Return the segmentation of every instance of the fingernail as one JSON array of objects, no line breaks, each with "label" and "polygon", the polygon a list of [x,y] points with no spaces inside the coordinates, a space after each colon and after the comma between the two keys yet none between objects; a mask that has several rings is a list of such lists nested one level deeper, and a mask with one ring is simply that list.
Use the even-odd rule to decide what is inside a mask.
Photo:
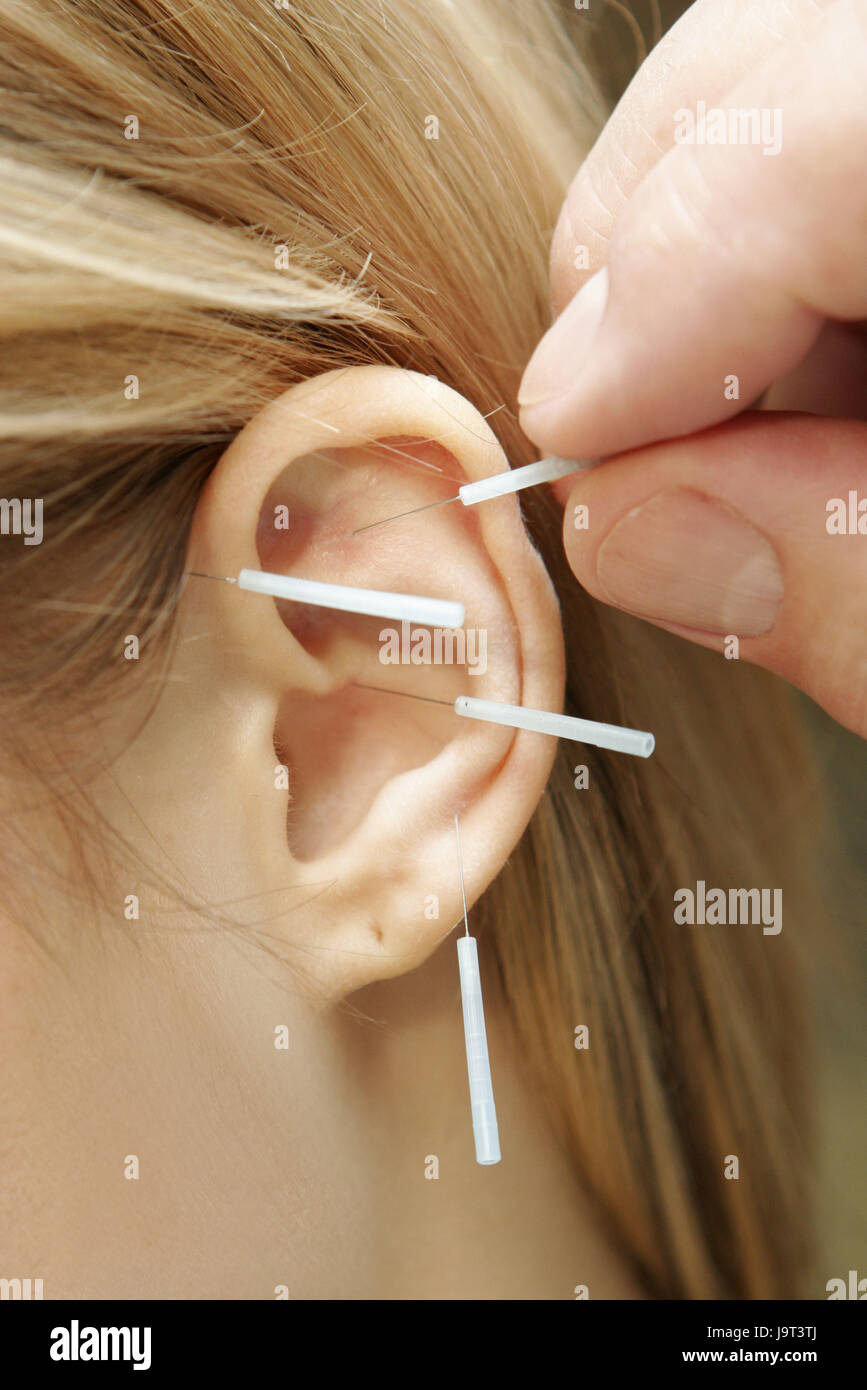
[{"label": "fingernail", "polygon": [[695,491],[680,489],[656,494],[617,523],[597,551],[596,575],[606,595],[614,604],[640,616],[726,635],[756,636],[767,632],[774,624],[784,592],[782,572],[776,553],[766,538],[747,519],[717,501]]},{"label": "fingernail", "polygon": [[608,271],[605,267],[591,277],[567,306],[539,343],[525,371],[518,394],[518,404],[524,408],[541,404],[561,396],[570,390],[588,355],[605,310],[608,293]]}]

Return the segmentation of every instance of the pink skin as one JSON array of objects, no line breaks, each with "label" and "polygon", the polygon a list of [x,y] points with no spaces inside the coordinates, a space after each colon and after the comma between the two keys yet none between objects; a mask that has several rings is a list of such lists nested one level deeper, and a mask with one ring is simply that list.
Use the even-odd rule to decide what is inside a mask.
[{"label": "pink skin", "polygon": [[[719,645],[719,636],[680,620],[690,591],[697,615],[708,614],[705,590],[727,585],[726,563],[713,574],[712,512],[682,504],[683,544],[670,543],[660,571],[670,516],[651,542],[650,513],[606,548],[605,541],[636,504],[672,487],[716,498],[720,557],[734,510],[770,548],[783,592],[772,622],[718,602],[743,623],[741,655],[801,685],[842,723],[867,733],[862,644],[865,534],[832,534],[826,526],[830,499],[867,494],[867,401],[863,385],[867,368],[867,279],[863,256],[867,195],[861,167],[867,135],[867,15],[854,0],[767,0],[751,6],[698,0],[643,65],[570,188],[552,248],[552,295],[559,317],[531,358],[519,395],[522,426],[542,452],[609,460],[591,473],[555,486],[567,509],[564,534],[574,573],[596,595],[706,644]],[[768,124],[757,142],[683,143],[684,111],[696,112],[702,109],[766,111]],[[734,418],[757,402],[772,409],[810,411],[801,423],[781,415]],[[575,532],[570,508],[591,501],[589,531]],[[669,610],[663,604],[662,577],[673,596]],[[603,550],[607,577],[603,584],[597,562]],[[648,610],[647,585],[655,585],[653,611]],[[769,560],[762,583],[774,587]]]}]

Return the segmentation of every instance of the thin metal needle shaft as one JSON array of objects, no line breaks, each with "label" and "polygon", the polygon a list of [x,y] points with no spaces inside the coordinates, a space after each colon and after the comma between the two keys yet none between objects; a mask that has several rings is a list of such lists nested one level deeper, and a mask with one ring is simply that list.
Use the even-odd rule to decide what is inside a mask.
[{"label": "thin metal needle shaft", "polygon": [[430,697],[425,697],[408,692],[398,691],[357,682],[351,682],[355,687],[404,697],[447,706],[454,711],[454,702],[441,700]]},{"label": "thin metal needle shaft", "polygon": [[456,493],[454,497],[448,498],[416,508],[406,512],[385,518],[352,531],[351,535],[355,535],[384,525],[396,520],[448,504],[460,500],[460,495]]},{"label": "thin metal needle shaft", "polygon": [[454,818],[456,832],[459,867],[460,881],[465,927],[465,935],[469,936],[468,920],[462,853],[460,831],[457,813]]},{"label": "thin metal needle shaft", "polygon": [[183,575],[190,577],[199,577],[206,578],[222,582],[237,583],[237,578],[226,576],[216,576],[200,572],[190,571],[185,571]]}]

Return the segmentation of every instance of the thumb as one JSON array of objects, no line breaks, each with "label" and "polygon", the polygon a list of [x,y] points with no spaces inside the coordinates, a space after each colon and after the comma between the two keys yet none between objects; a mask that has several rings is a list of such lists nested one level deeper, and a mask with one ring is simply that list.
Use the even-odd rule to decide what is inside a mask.
[{"label": "thumb", "polygon": [[[520,385],[521,427],[543,452],[575,458],[600,456],[701,429],[737,414],[799,363],[816,340],[826,318],[855,321],[867,315],[867,264],[864,257],[864,228],[867,223],[867,183],[863,176],[863,153],[867,130],[867,18],[861,5],[839,0],[809,38],[784,44],[749,73],[711,115],[723,130],[701,124],[690,110],[672,112],[676,142],[634,190],[612,226],[606,267],[586,283],[538,345]],[[590,220],[592,209],[572,209],[579,222]]]},{"label": "thumb", "polygon": [[582,585],[596,598],[704,645],[764,667],[803,689],[842,724],[867,738],[867,424],[805,416],[754,413],[689,438],[654,445],[614,458],[580,475],[568,498],[564,519],[564,542],[570,565]]}]

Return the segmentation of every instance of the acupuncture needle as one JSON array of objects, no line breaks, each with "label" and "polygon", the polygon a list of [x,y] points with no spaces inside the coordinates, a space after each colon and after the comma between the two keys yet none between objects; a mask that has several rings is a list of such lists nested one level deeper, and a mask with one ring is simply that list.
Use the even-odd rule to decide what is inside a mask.
[{"label": "acupuncture needle", "polygon": [[454,820],[456,836],[465,934],[457,939],[459,972],[472,1122],[477,1164],[492,1165],[501,1161],[496,1110],[493,1094],[476,939],[469,932],[459,819],[456,814]]},{"label": "acupuncture needle", "polygon": [[465,611],[463,603],[422,596],[333,584],[245,568],[241,569],[237,577],[213,575],[197,571],[185,571],[185,575],[235,584],[241,589],[286,600],[358,614],[418,623],[422,625],[455,629],[463,628]]},{"label": "acupuncture needle", "polygon": [[545,734],[635,756],[647,758],[654,752],[655,738],[651,732],[520,706],[460,695],[453,702],[426,697],[407,692],[353,682],[359,688],[435,703],[449,707],[459,716]]},{"label": "acupuncture needle", "polygon": [[357,535],[396,520],[459,501],[465,506],[471,506],[490,499],[512,493],[558,479],[594,466],[597,460],[577,461],[553,456],[515,469],[511,469],[461,486],[454,496],[429,503],[402,513],[390,516],[356,529],[350,534]]}]

